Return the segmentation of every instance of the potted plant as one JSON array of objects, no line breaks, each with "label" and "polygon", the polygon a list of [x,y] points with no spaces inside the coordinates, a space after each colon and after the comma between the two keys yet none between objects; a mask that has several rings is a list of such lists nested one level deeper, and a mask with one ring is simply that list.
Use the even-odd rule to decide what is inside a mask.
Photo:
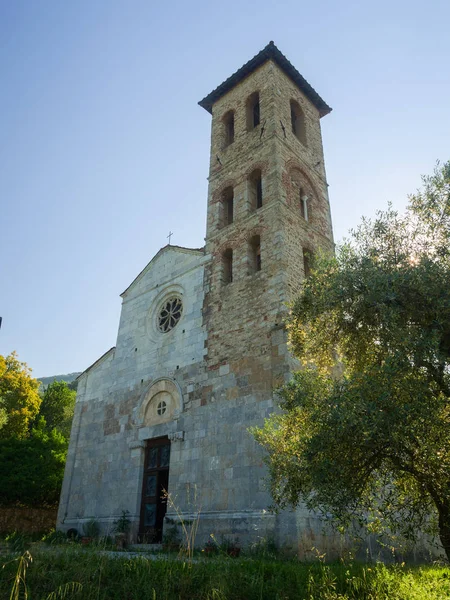
[{"label": "potted plant", "polygon": [[117,549],[123,549],[127,546],[129,527],[130,529],[131,522],[128,516],[130,511],[126,510],[122,510],[122,514],[118,519],[113,522],[113,531],[115,535],[115,541]]},{"label": "potted plant", "polygon": [[239,544],[239,540],[236,536],[233,540],[224,538],[222,542],[221,546],[228,556],[233,557],[238,557],[240,554],[241,549]]},{"label": "potted plant", "polygon": [[98,538],[100,531],[100,527],[97,521],[93,518],[83,524],[83,535],[81,541],[83,545],[87,545],[91,543],[93,539]]},{"label": "potted plant", "polygon": [[212,534],[206,543],[203,550],[205,554],[209,556],[212,555],[217,554],[217,553],[219,549],[218,545],[213,536]]}]

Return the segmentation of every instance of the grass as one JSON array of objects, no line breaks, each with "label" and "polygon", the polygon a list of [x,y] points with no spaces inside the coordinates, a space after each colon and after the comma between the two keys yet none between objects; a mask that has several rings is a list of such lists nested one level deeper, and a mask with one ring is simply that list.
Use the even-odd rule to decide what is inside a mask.
[{"label": "grass", "polygon": [[[23,554],[5,558],[5,564],[0,575],[0,598],[27,598],[31,600],[45,600],[61,598],[76,598],[82,600],[300,600],[343,600],[352,599],[375,600],[450,600],[450,568],[433,566],[410,567],[395,565],[348,563],[324,564],[251,557],[233,559],[222,556],[210,559],[196,558],[190,563],[176,558],[152,560],[141,558],[110,557],[94,549],[82,549],[76,544],[33,548],[31,557],[26,555],[27,567],[24,573]],[[28,597],[23,594],[24,582],[27,587]]]}]

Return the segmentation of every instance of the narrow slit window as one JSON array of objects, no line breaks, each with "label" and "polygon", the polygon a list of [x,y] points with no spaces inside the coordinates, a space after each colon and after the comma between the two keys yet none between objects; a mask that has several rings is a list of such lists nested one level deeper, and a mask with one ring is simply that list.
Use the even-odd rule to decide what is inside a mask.
[{"label": "narrow slit window", "polygon": [[249,245],[249,260],[250,274],[252,274],[261,271],[262,264],[261,259],[261,245],[260,236],[256,235],[251,238]]},{"label": "narrow slit window", "polygon": [[228,249],[223,252],[222,259],[223,273],[222,280],[224,284],[230,284],[233,280],[233,253],[232,249]]},{"label": "narrow slit window", "polygon": [[247,130],[249,131],[257,127],[260,123],[260,107],[259,92],[255,92],[248,98],[247,103]]},{"label": "narrow slit window", "polygon": [[225,114],[223,119],[225,136],[225,147],[229,146],[234,142],[235,130],[235,124],[234,111],[230,111]]},{"label": "narrow slit window", "polygon": [[303,111],[300,106],[295,100],[291,100],[290,104],[291,116],[291,121],[292,131],[297,138],[306,146],[306,126],[305,119]]},{"label": "narrow slit window", "polygon": [[222,194],[221,209],[221,226],[224,227],[233,223],[234,217],[234,189],[230,186],[225,189]]},{"label": "narrow slit window", "polygon": [[249,198],[250,202],[251,210],[254,210],[262,207],[263,203],[262,175],[260,169],[256,169],[250,176],[249,181]]},{"label": "narrow slit window", "polygon": [[256,208],[261,208],[262,206],[262,180],[260,175],[256,182]]},{"label": "narrow slit window", "polygon": [[307,249],[303,248],[303,258],[304,274],[305,278],[309,277],[311,273],[311,252]]},{"label": "narrow slit window", "polygon": [[304,192],[302,188],[300,188],[300,212],[302,217],[307,221],[309,220],[309,199],[307,195]]}]

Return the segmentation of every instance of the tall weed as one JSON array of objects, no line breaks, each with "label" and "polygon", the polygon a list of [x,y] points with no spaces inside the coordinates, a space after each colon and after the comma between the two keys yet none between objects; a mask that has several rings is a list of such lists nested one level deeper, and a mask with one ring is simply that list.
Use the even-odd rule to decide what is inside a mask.
[{"label": "tall weed", "polygon": [[247,557],[230,560],[220,555],[214,559],[203,559],[196,555],[189,561],[184,558],[170,559],[163,555],[158,558],[131,558],[122,553],[111,556],[95,548],[66,544],[61,546],[43,546],[36,548],[32,559],[28,552],[16,559],[5,563],[0,581],[0,598],[15,600],[259,600],[450,600],[450,568],[429,566],[410,568],[401,565],[387,566],[381,564],[339,563],[308,563]]}]

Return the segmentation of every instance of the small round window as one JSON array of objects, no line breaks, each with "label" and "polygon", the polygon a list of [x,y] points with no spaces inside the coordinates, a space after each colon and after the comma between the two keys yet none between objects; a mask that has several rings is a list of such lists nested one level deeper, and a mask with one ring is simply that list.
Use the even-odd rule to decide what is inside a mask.
[{"label": "small round window", "polygon": [[171,331],[176,326],[180,319],[182,314],[182,300],[178,297],[171,297],[165,301],[157,317],[158,330],[164,333]]},{"label": "small round window", "polygon": [[160,401],[157,406],[157,412],[159,416],[164,415],[167,409],[167,405],[165,401],[163,400],[164,401]]}]

